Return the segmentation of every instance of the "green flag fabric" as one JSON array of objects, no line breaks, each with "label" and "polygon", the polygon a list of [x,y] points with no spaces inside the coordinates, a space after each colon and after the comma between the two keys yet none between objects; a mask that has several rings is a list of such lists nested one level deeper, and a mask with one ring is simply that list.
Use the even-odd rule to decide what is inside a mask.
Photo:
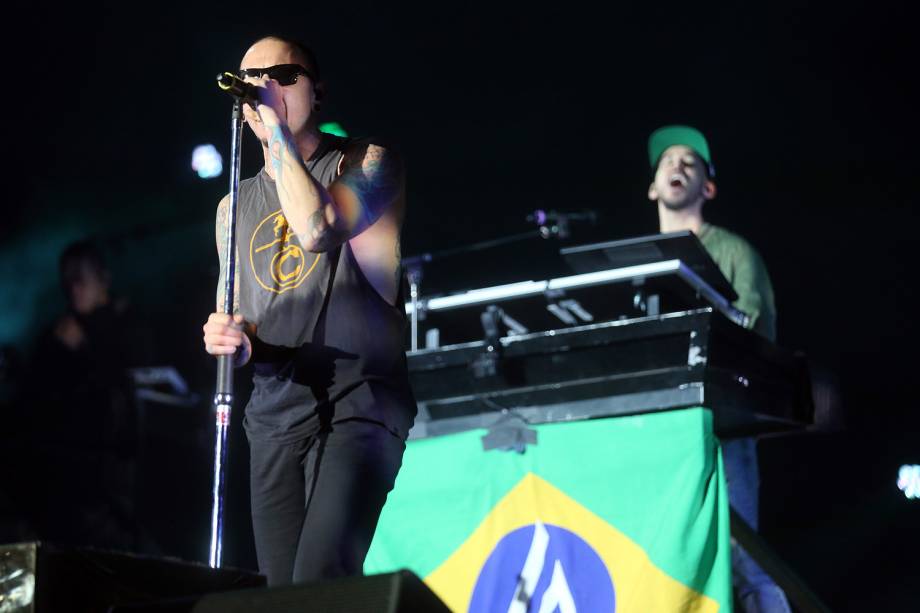
[{"label": "green flag fabric", "polygon": [[483,450],[484,429],[409,442],[400,474],[384,508],[364,569],[369,575],[409,567],[454,611],[546,612],[704,612],[731,611],[731,593],[728,502],[718,442],[712,431],[711,413],[703,407],[634,416],[533,426],[538,440],[521,453],[511,450]]}]

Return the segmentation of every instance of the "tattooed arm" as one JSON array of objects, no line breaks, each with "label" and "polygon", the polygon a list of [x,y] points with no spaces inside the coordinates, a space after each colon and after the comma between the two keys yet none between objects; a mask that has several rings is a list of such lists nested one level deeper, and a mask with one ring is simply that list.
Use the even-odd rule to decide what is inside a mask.
[{"label": "tattooed arm", "polygon": [[335,203],[330,193],[311,176],[305,167],[292,135],[286,125],[275,122],[275,118],[260,105],[260,115],[268,131],[267,152],[279,199],[287,222],[298,238],[303,248],[312,252],[321,252],[331,250],[349,238],[348,229],[336,210]]},{"label": "tattooed arm", "polygon": [[353,146],[346,154],[340,177],[327,190],[314,179],[306,169],[295,140],[288,127],[279,117],[284,115],[284,106],[279,97],[279,85],[266,81],[263,95],[264,99],[258,106],[259,123],[265,139],[266,161],[275,180],[276,188],[287,222],[307,251],[325,252],[360,234],[379,219],[388,210],[397,205],[402,191],[402,166],[397,156],[378,145],[365,143]]},{"label": "tattooed arm", "polygon": [[404,168],[400,158],[390,150],[375,144],[361,144],[353,147],[343,159],[341,176],[329,187],[336,203],[345,211],[351,211],[349,218],[354,220],[350,245],[357,261],[366,278],[382,297],[391,304],[395,304],[401,283],[400,254],[400,232],[405,210]]},{"label": "tattooed arm", "polygon": [[218,204],[215,226],[216,241],[220,264],[216,304],[216,311],[210,315],[203,327],[205,350],[215,356],[233,354],[235,366],[242,366],[251,358],[252,346],[249,338],[244,330],[245,323],[239,311],[239,258],[237,249],[234,283],[233,317],[225,313],[225,287],[228,264],[226,260],[226,235],[229,213],[229,195]]},{"label": "tattooed arm", "polygon": [[404,173],[401,159],[392,151],[378,144],[356,143],[346,152],[341,164],[339,178],[326,189],[309,174],[303,162],[294,137],[282,117],[286,117],[287,110],[280,86],[274,81],[257,81],[263,88],[257,114],[247,113],[254,131],[263,143],[267,165],[275,180],[277,191],[286,220],[305,250],[316,252],[330,251],[348,240],[364,274],[380,295],[393,304],[397,296],[399,285],[399,235],[404,209]]},{"label": "tattooed arm", "polygon": [[[215,239],[219,260],[219,273],[216,296],[216,312],[221,313],[225,312],[225,291],[227,267],[227,232],[230,200],[229,195],[223,198],[218,205],[215,222]],[[236,315],[239,311],[239,254],[238,247],[235,257],[236,264],[234,278],[234,297],[232,313]]]}]

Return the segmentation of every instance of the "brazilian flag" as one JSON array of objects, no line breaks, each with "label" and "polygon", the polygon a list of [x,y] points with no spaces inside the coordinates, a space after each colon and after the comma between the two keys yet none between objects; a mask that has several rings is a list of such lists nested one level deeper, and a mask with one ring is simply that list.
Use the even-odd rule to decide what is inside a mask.
[{"label": "brazilian flag", "polygon": [[718,442],[712,431],[711,413],[703,407],[634,416],[534,426],[538,441],[520,453],[513,450],[483,450],[484,429],[409,442],[397,483],[385,506],[364,568],[368,575],[409,567],[454,611],[517,613],[634,612],[711,612],[731,610],[728,503]]}]

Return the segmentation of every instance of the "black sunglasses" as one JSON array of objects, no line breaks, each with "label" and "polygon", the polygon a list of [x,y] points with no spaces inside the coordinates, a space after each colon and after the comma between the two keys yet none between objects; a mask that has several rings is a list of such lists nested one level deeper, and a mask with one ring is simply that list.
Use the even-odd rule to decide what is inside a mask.
[{"label": "black sunglasses", "polygon": [[299,75],[303,74],[313,79],[311,72],[301,65],[297,64],[280,64],[264,68],[252,68],[240,70],[239,74],[240,78],[253,77],[258,78],[265,77],[277,81],[280,85],[285,86],[291,85],[295,83]]}]

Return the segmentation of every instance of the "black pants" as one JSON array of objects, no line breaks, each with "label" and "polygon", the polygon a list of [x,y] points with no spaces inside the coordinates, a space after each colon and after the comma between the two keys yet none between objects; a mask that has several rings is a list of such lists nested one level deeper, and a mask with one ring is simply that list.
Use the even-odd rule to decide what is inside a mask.
[{"label": "black pants", "polygon": [[267,576],[269,586],[360,574],[383,506],[401,465],[405,443],[378,423],[360,420],[347,420],[329,425],[314,435],[290,444],[251,440],[251,503],[256,550],[260,572]]}]

